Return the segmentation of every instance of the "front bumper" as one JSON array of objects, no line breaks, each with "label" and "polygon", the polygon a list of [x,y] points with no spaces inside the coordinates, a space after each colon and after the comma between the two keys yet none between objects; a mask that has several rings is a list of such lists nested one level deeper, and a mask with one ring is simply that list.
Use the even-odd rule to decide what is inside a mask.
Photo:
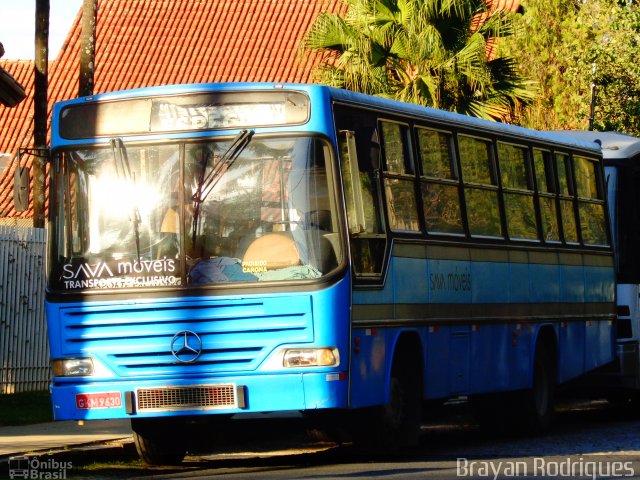
[{"label": "front bumper", "polygon": [[[342,408],[346,408],[348,399],[348,384],[346,372],[313,372],[243,376],[186,378],[141,381],[137,380],[82,383],[53,382],[51,388],[53,411],[55,420],[81,420],[154,417],[188,415],[257,413]],[[138,394],[144,392],[145,399],[157,392],[158,402],[141,402]],[[213,392],[204,402],[199,391]],[[222,400],[218,402],[210,398],[220,392]]]}]

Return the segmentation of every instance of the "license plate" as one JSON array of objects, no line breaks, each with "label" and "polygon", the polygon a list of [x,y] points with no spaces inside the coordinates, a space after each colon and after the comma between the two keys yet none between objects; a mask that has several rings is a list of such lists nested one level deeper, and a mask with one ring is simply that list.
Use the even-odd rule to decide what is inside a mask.
[{"label": "license plate", "polygon": [[76,394],[76,405],[78,409],[90,409],[113,408],[118,408],[122,406],[122,398],[120,392],[112,392],[102,393],[98,393]]}]

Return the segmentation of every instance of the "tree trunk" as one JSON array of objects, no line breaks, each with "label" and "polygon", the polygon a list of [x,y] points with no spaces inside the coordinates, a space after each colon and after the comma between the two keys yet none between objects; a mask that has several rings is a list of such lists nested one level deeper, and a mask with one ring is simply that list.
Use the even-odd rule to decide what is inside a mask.
[{"label": "tree trunk", "polygon": [[79,82],[78,97],[93,95],[94,83],[95,59],[95,38],[97,11],[97,0],[83,0],[82,26],[81,39],[80,66]]}]

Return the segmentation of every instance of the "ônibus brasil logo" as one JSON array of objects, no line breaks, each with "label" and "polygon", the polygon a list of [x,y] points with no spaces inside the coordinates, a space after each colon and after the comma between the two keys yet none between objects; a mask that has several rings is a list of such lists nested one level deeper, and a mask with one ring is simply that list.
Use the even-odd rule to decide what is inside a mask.
[{"label": "\u00f4nibus brasil logo", "polygon": [[68,479],[67,472],[72,469],[72,462],[68,461],[59,461],[54,458],[50,457],[46,459],[42,459],[38,457],[19,456],[9,458],[9,475],[10,479],[15,479],[19,478],[26,479]]}]

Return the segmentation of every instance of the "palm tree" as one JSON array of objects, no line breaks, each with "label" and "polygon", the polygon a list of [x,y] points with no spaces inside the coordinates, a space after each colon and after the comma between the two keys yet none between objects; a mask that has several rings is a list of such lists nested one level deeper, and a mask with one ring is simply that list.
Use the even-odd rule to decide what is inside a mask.
[{"label": "palm tree", "polygon": [[513,32],[512,13],[501,10],[491,10],[483,0],[343,0],[349,8],[344,16],[325,12],[318,17],[303,40],[303,46],[323,53],[324,57],[315,73],[318,82],[365,93],[373,94],[484,118],[504,121],[510,117],[517,106],[529,103],[534,98],[533,83],[519,76],[513,58],[489,54],[496,40]]}]

